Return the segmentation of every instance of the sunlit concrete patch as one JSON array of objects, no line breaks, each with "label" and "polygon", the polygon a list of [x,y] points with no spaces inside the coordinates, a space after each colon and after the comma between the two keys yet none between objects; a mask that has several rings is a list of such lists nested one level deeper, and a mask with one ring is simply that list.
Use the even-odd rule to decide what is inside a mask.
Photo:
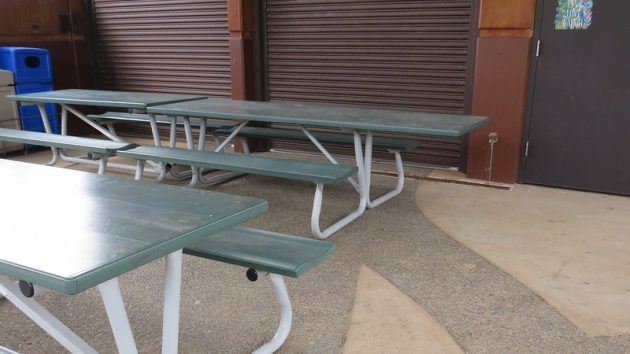
[{"label": "sunlit concrete patch", "polygon": [[630,198],[624,197],[524,185],[517,185],[510,191],[457,184],[448,184],[424,181],[416,192],[417,206],[427,218],[451,236],[511,275],[542,297],[586,334],[594,336],[606,336],[630,333],[630,225]]},{"label": "sunlit concrete patch", "polygon": [[463,351],[445,329],[427,312],[419,306],[416,302],[374,271],[363,264],[360,268],[350,325],[342,352],[346,354],[357,353],[463,353]]}]

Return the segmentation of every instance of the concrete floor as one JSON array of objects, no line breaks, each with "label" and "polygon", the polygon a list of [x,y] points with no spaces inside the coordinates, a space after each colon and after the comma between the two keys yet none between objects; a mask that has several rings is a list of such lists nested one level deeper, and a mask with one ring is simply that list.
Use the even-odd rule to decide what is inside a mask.
[{"label": "concrete floor", "polygon": [[[300,279],[288,279],[287,284],[294,307],[293,331],[279,353],[341,353],[350,324],[359,270],[365,265],[384,278],[433,317],[465,352],[474,353],[630,353],[630,336],[592,337],[579,330],[547,302],[509,275],[443,232],[420,213],[415,204],[415,192],[420,185],[433,182],[408,179],[404,190],[400,196],[365,215],[330,238],[337,246],[337,254]],[[264,281],[248,282],[242,268],[186,256],[184,264],[180,353],[247,353],[272,336],[276,328],[277,310],[270,284]],[[310,234],[308,225],[313,193],[311,184],[257,176],[247,176],[212,188],[218,191],[267,198],[271,209],[265,216],[249,222],[248,226],[305,236]],[[123,276],[121,285],[134,332],[141,353],[154,353],[160,350],[162,264],[158,261]],[[38,300],[98,350],[108,354],[114,352],[113,340],[97,291],[91,290],[75,296],[47,293]],[[0,343],[24,353],[46,353],[63,352],[62,348],[10,304],[0,301]],[[324,220],[330,221],[355,207],[355,193],[349,186],[342,184],[325,190]],[[394,182],[391,177],[374,176],[374,189],[383,191]]]},{"label": "concrete floor", "polygon": [[594,336],[630,335],[630,218],[630,198],[626,197],[524,185],[517,185],[511,190],[481,188],[460,184],[424,183],[416,192],[418,207],[427,218],[451,236],[513,276],[545,299],[583,331]]}]

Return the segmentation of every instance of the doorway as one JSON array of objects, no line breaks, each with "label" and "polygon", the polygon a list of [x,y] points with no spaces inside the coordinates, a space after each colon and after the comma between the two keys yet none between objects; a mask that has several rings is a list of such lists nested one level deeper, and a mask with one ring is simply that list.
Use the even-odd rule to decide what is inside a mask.
[{"label": "doorway", "polygon": [[521,179],[525,183],[626,195],[630,195],[630,59],[630,24],[626,16],[630,11],[630,1],[582,0],[540,0],[538,4],[536,28],[534,43],[531,86]]}]

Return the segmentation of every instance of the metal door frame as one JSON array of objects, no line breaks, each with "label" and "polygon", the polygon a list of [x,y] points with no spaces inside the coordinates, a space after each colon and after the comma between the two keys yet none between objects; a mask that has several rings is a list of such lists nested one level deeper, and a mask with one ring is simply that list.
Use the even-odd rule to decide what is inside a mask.
[{"label": "metal door frame", "polygon": [[525,183],[526,156],[527,144],[529,140],[531,131],[533,114],[533,107],[536,83],[536,76],[538,63],[536,46],[541,36],[544,5],[545,0],[536,0],[536,10],[534,24],[534,30],[532,36],[530,54],[529,76],[528,83],[526,108],[524,118],[524,123],[523,127],[519,163],[519,168],[517,178],[517,183]]}]

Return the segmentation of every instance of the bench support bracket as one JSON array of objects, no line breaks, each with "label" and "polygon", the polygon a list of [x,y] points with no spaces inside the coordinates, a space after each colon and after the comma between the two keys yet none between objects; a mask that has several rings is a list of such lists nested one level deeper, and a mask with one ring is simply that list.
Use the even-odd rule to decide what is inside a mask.
[{"label": "bench support bracket", "polygon": [[367,195],[367,208],[373,208],[396,196],[401,193],[404,186],[404,169],[401,156],[399,151],[390,151],[395,157],[397,176],[397,183],[395,189],[380,196],[373,200],[371,199],[369,191],[371,184],[372,151],[372,146],[373,136],[371,132],[367,132],[366,136],[365,151],[365,177],[368,190]]},{"label": "bench support bracket", "polygon": [[361,137],[359,131],[354,131],[354,140],[356,163],[358,170],[357,174],[359,191],[359,204],[356,210],[337,221],[323,230],[321,230],[319,221],[320,217],[323,197],[323,190],[324,186],[321,182],[316,184],[316,189],[313,203],[313,207],[311,219],[311,229],[314,236],[320,239],[325,239],[337,231],[362,215],[366,211],[369,189],[365,176],[365,165],[362,148]]},{"label": "bench support bracket", "polygon": [[273,286],[277,301],[280,307],[280,319],[278,328],[273,338],[268,342],[264,344],[253,352],[253,354],[271,354],[278,350],[286,340],[290,332],[292,323],[292,308],[286,287],[282,276],[275,274],[269,274],[269,278]]},{"label": "bench support bracket", "polygon": [[94,349],[79,337],[66,326],[32,298],[23,297],[17,285],[10,280],[5,276],[0,276],[0,294],[5,297],[32,320],[68,350],[73,353],[97,353]]}]

